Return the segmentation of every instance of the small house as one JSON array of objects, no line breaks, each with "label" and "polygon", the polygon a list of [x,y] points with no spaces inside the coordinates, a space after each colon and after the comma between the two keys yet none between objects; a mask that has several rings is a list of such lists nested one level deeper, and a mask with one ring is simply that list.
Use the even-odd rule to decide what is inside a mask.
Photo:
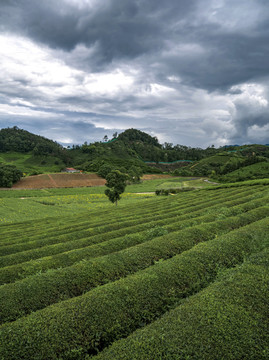
[{"label": "small house", "polygon": [[79,170],[72,168],[66,168],[62,171],[69,173],[76,173],[81,172]]}]

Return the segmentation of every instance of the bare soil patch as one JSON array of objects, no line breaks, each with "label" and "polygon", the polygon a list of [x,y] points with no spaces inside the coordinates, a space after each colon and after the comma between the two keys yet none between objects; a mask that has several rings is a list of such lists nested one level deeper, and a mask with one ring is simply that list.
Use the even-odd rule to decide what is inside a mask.
[{"label": "bare soil patch", "polygon": [[167,175],[161,174],[145,174],[147,175],[142,175],[144,176],[140,179],[145,180],[160,179],[172,178],[174,176],[169,175],[165,174]]},{"label": "bare soil patch", "polygon": [[58,173],[53,174],[44,174],[22,178],[20,181],[13,185],[12,189],[31,189],[54,188],[77,187],[81,187],[100,186],[105,185],[106,180],[102,178],[95,174],[80,174],[74,173],[75,174]]}]

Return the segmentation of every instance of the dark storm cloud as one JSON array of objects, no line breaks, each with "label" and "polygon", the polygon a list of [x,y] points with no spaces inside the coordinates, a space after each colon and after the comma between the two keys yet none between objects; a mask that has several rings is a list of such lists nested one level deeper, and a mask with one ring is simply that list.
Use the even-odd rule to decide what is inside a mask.
[{"label": "dark storm cloud", "polygon": [[16,115],[7,117],[0,114],[0,118],[1,128],[17,126],[18,127],[38,135],[41,135],[47,138],[52,139],[65,146],[76,144],[81,144],[86,141],[90,143],[103,140],[104,134],[107,134],[109,138],[112,138],[113,133],[116,131],[120,132],[121,129],[105,130],[101,127],[99,128],[90,121],[99,117],[97,115],[84,113],[80,114],[66,112],[63,116],[58,115],[58,117],[56,112],[53,117],[45,118],[41,118],[37,115],[30,118],[26,116]]},{"label": "dark storm cloud", "polygon": [[[234,122],[236,131],[234,138],[239,139],[243,139],[249,137],[253,137],[253,134],[251,134],[252,129],[256,127],[261,129],[268,125],[269,125],[269,117],[268,106],[257,107],[250,104],[241,102],[242,103],[236,104],[236,114],[234,118]],[[266,137],[266,130],[262,135]],[[267,137],[267,141],[269,140]],[[268,132],[267,136],[268,137]]]},{"label": "dark storm cloud", "polygon": [[69,51],[79,44],[84,44],[89,47],[97,45],[99,52],[99,59],[106,63],[116,58],[132,58],[162,47],[169,23],[184,17],[193,6],[194,1],[177,1],[167,0],[164,7],[162,1],[151,0],[139,1],[113,0],[99,2],[92,6],[80,8],[73,3],[69,3],[62,0],[56,1],[50,0],[44,1],[26,0],[22,2],[18,0],[11,0],[2,2],[0,16],[2,30],[10,31],[28,35],[33,39],[44,43],[54,48],[58,48]]},{"label": "dark storm cloud", "polygon": [[[255,1],[256,8],[260,8],[262,15],[261,21],[256,23],[251,27],[239,32],[235,25],[225,30],[219,22],[205,21],[199,12],[204,11],[212,12],[215,8],[210,1],[190,0],[186,1],[172,0],[163,1],[149,0],[140,1],[112,0],[101,2],[94,2],[92,6],[78,6],[79,2],[56,1],[52,0],[43,1],[29,0],[22,1],[16,0],[6,1],[0,4],[0,21],[2,30],[24,34],[39,42],[44,43],[55,49],[61,49],[68,52],[80,44],[94,48],[93,53],[84,61],[91,65],[92,70],[99,70],[113,61],[143,57],[142,62],[146,66],[155,62],[155,76],[158,80],[164,75],[178,75],[186,83],[192,86],[211,90],[220,89],[226,90],[233,85],[268,74],[269,66],[267,59],[269,55],[268,38],[269,31],[268,10],[268,3],[260,0]],[[225,1],[223,7],[216,7],[217,15],[222,19],[231,16],[235,2]],[[190,48],[186,50],[186,44],[193,44],[200,47],[200,52]],[[242,4],[244,10],[244,2],[240,0],[236,4]],[[236,16],[241,17],[240,12]],[[241,7],[237,6],[238,12]]]},{"label": "dark storm cloud", "polygon": [[[49,76],[50,68],[38,72],[32,71],[36,61],[34,57],[29,68],[15,71],[10,65],[7,76],[0,78],[0,91],[2,95],[2,104],[19,106],[33,103],[32,113],[42,108],[43,113],[49,112],[48,125],[58,111],[66,117],[68,124],[63,132],[67,129],[76,134],[77,138],[85,139],[83,127],[92,126],[96,135],[98,127],[111,131],[135,126],[164,135],[165,140],[183,134],[181,138],[204,145],[218,140],[249,139],[250,129],[257,133],[262,128],[267,132],[267,106],[251,100],[252,95],[246,96],[246,90],[235,86],[251,82],[267,88],[269,71],[269,5],[267,0],[108,0],[56,0],[0,0],[0,33],[31,39],[33,44],[49,51],[44,55],[37,56],[37,69],[43,69],[47,61],[54,65]],[[119,87],[108,90],[110,80],[101,80],[104,90],[100,90],[99,75],[105,76],[118,70],[132,78],[130,85],[124,84],[122,94]],[[54,81],[50,80],[65,66],[66,74]],[[40,122],[33,114],[32,121],[44,132]],[[265,90],[261,97],[266,102],[269,98]],[[8,115],[13,122],[12,108],[8,108]],[[56,59],[62,63],[54,70]],[[63,119],[54,118],[62,127]],[[66,111],[67,106],[76,111]],[[218,133],[226,134],[221,139]],[[21,59],[18,51],[18,65]]]}]

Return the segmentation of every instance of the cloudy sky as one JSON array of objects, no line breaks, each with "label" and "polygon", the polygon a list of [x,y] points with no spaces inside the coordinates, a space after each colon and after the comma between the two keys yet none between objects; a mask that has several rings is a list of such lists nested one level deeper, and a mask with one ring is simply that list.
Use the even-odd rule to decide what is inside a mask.
[{"label": "cloudy sky", "polygon": [[37,0],[0,0],[0,128],[16,126],[66,144],[100,141],[105,136],[131,128],[136,128],[158,137],[159,141],[192,146],[206,147],[212,145],[259,143],[269,143],[269,0]]}]

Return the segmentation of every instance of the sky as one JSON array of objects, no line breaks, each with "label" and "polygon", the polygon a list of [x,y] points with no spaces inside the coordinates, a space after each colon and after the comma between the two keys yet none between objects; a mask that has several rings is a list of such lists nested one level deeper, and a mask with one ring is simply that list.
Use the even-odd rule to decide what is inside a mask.
[{"label": "sky", "polygon": [[229,144],[269,143],[269,0],[37,0],[0,0],[0,128],[15,126],[46,137],[65,145],[88,143],[102,140],[106,134],[109,138],[116,132],[120,133],[129,128],[136,128],[158,138],[160,143],[166,142],[194,147],[221,146]]}]

